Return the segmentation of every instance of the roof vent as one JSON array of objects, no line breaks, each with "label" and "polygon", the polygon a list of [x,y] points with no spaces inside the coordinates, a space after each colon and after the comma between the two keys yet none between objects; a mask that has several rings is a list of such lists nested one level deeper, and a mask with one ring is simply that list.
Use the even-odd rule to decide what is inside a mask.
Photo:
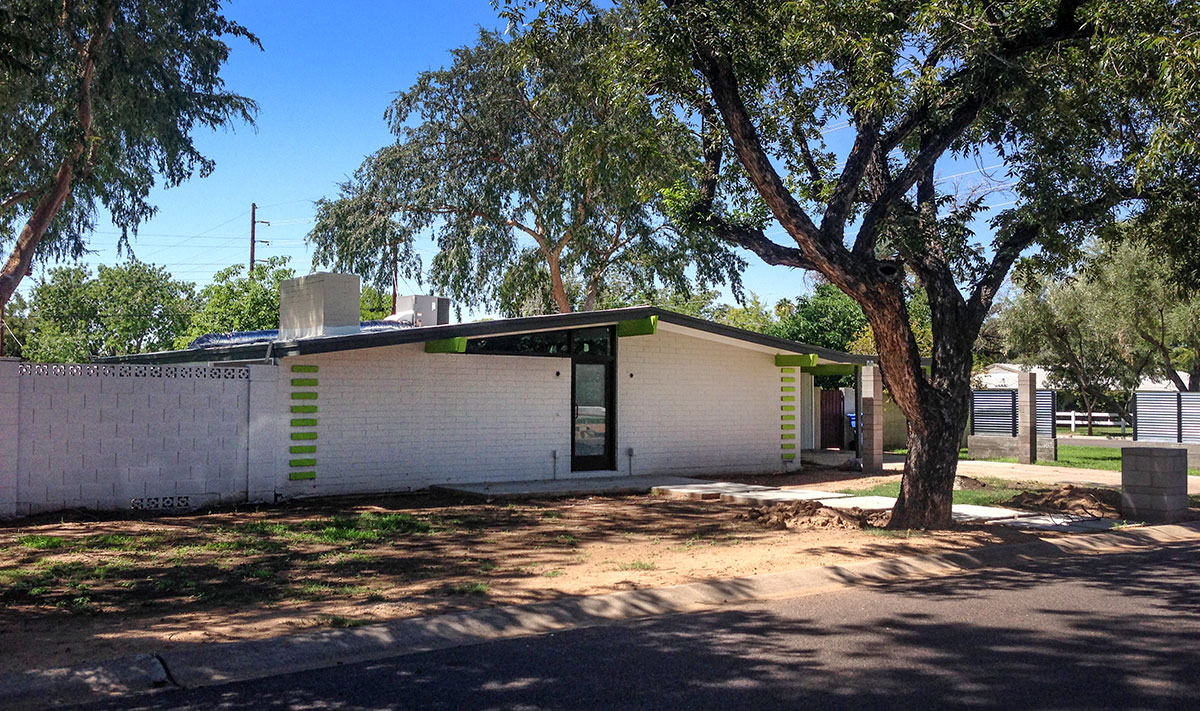
[{"label": "roof vent", "polygon": [[448,324],[450,320],[450,302],[449,298],[427,295],[409,295],[396,297],[396,312],[384,320],[402,323],[413,326],[428,326]]},{"label": "roof vent", "polygon": [[286,280],[280,285],[280,328],[279,335],[282,340],[290,340],[312,337],[357,333],[360,329],[360,279],[357,275],[333,273],[317,273]]}]

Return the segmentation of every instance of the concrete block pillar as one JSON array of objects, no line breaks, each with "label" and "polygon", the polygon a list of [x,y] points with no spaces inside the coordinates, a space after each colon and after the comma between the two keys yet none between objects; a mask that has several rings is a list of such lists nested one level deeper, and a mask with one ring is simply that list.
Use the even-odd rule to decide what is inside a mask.
[{"label": "concrete block pillar", "polygon": [[278,366],[262,364],[249,365],[247,468],[247,501],[273,503],[276,499],[276,494],[286,475],[289,412],[288,403],[284,401],[285,382]]},{"label": "concrete block pillar", "polygon": [[1170,522],[1184,519],[1188,515],[1187,472],[1187,450],[1176,448],[1123,447],[1122,451],[1122,515],[1128,519],[1150,522]]},{"label": "concrete block pillar", "polygon": [[883,468],[884,394],[881,374],[877,366],[864,366],[861,370],[861,406],[857,414],[860,437],[863,472],[880,472]]},{"label": "concrete block pillar", "polygon": [[19,358],[0,358],[0,519],[16,517],[17,508],[18,484],[19,426],[20,395]]},{"label": "concrete block pillar", "polygon": [[1032,464],[1037,461],[1037,425],[1036,374],[1032,372],[1022,372],[1017,374],[1018,388],[1017,396],[1018,442],[1018,459],[1021,464]]}]

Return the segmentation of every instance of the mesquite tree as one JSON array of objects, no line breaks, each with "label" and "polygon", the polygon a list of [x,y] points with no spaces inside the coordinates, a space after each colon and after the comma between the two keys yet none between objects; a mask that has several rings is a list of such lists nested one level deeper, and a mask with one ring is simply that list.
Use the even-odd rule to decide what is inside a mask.
[{"label": "mesquite tree", "polygon": [[210,174],[214,163],[196,150],[190,134],[195,127],[224,127],[239,119],[250,122],[256,107],[252,100],[225,91],[219,72],[230,51],[223,38],[240,37],[259,45],[252,33],[221,15],[221,0],[12,0],[0,12],[4,45],[0,52],[0,248],[14,240],[10,256],[0,267],[0,309],[8,301],[36,257],[81,256],[101,205],[122,230],[121,245],[126,246],[128,233],[156,211],[146,200],[157,179],[172,187],[196,173]]},{"label": "mesquite tree", "polygon": [[[676,205],[691,221],[775,264],[817,271],[861,305],[873,332],[885,384],[910,423],[906,472],[890,525],[897,527],[942,527],[950,525],[952,490],[961,433],[968,415],[973,344],[1008,273],[1022,255],[1040,261],[1043,268],[1061,268],[1075,258],[1084,234],[1118,214],[1143,210],[1143,205],[1197,202],[1196,152],[1200,11],[1196,3],[1163,0],[1036,0],[949,2],[945,0],[628,0],[624,5],[636,12],[623,61],[629,78],[663,101],[662,115],[688,116],[706,137],[707,172],[694,193]],[[983,226],[978,219],[987,195],[951,191],[938,175],[961,171],[966,160],[998,164],[1012,202]],[[933,333],[931,369],[924,371],[903,295],[910,274],[927,294]],[[533,27],[566,27],[592,12],[587,3],[563,1],[546,6]],[[837,129],[849,130],[853,138],[841,152],[826,146],[825,135]],[[729,207],[745,204],[748,195],[761,202],[764,214]],[[510,21],[521,23],[527,2],[508,6]],[[783,241],[770,238],[770,220],[782,227]]]},{"label": "mesquite tree", "polygon": [[687,232],[663,219],[661,194],[696,173],[691,168],[700,158],[698,137],[684,125],[659,122],[650,101],[635,88],[618,82],[624,69],[612,63],[614,20],[604,13],[563,32],[539,35],[517,45],[495,32],[482,32],[475,44],[454,50],[450,66],[422,73],[410,89],[400,93],[386,114],[397,141],[370,156],[332,199],[317,202],[317,223],[308,238],[314,243],[314,262],[357,273],[381,288],[390,288],[397,273],[409,277],[422,275],[422,260],[413,247],[414,236],[428,230],[438,240],[429,275],[434,286],[463,305],[493,307],[505,314],[593,309],[602,297],[606,280],[615,280],[638,291],[652,291],[656,284],[687,293],[691,284],[736,283],[743,264],[727,245],[702,232]]}]

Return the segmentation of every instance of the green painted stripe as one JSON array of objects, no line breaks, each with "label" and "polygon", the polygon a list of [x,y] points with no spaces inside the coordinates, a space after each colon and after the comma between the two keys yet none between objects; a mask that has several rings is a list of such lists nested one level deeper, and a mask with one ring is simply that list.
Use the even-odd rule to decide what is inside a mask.
[{"label": "green painted stripe", "polygon": [[291,393],[291,399],[297,399],[301,400],[312,399],[318,399],[318,393],[309,391],[302,391],[300,392],[295,392]]},{"label": "green painted stripe", "polygon": [[782,440],[792,440],[797,436],[793,433],[784,433],[780,435]]},{"label": "green painted stripe", "polygon": [[299,458],[289,460],[289,466],[294,467],[312,467],[316,465],[316,458]]},{"label": "green painted stripe", "polygon": [[784,367],[780,369],[781,373],[795,373],[796,369],[793,367]]},{"label": "green painted stripe", "polygon": [[795,402],[795,396],[791,395],[785,395],[780,398],[781,402]]},{"label": "green painted stripe", "polygon": [[788,450],[796,448],[794,443],[783,443],[780,445],[781,449]]},{"label": "green painted stripe", "polygon": [[316,426],[319,421],[315,418],[293,418],[291,421],[291,426],[296,427],[305,427]]},{"label": "green painted stripe", "polygon": [[316,445],[294,445],[289,447],[289,453],[295,454],[316,453]]},{"label": "green painted stripe", "polygon": [[455,337],[453,338],[427,341],[424,345],[424,349],[426,353],[465,353],[467,341],[467,337]]},{"label": "green painted stripe", "polygon": [[781,459],[790,461],[795,459],[795,453],[781,453]]},{"label": "green painted stripe", "polygon": [[794,411],[796,406],[792,405],[781,405],[781,411]]},{"label": "green painted stripe", "polygon": [[301,472],[289,472],[289,480],[312,480],[316,478],[316,474],[315,471],[305,471]]},{"label": "green painted stripe", "polygon": [[317,439],[317,432],[294,432],[290,434],[292,440],[313,440]]},{"label": "green painted stripe", "polygon": [[781,392],[795,392],[795,387],[793,386],[781,386]]},{"label": "green painted stripe", "polygon": [[816,365],[819,356],[813,354],[777,354],[775,357],[775,366],[796,366],[803,367]]},{"label": "green painted stripe", "polygon": [[315,378],[293,378],[291,381],[291,385],[295,387],[308,387],[317,386],[319,381]]},{"label": "green painted stripe", "polygon": [[787,383],[791,383],[795,382],[795,377],[788,376],[784,376],[780,378],[781,382]]},{"label": "green painted stripe", "polygon": [[781,415],[781,420],[785,421],[789,421],[797,419],[795,415]]},{"label": "green painted stripe", "polygon": [[781,424],[781,429],[784,430],[794,430],[796,426],[797,425],[791,424]]},{"label": "green painted stripe", "polygon": [[618,337],[625,337],[647,335],[655,335],[658,321],[658,315],[653,315],[645,318],[618,322],[616,332]]},{"label": "green painted stripe", "polygon": [[298,414],[311,413],[316,413],[319,408],[315,405],[293,405],[290,412]]},{"label": "green painted stripe", "polygon": [[294,365],[290,367],[292,372],[301,373],[315,373],[319,372],[319,366],[315,365]]}]

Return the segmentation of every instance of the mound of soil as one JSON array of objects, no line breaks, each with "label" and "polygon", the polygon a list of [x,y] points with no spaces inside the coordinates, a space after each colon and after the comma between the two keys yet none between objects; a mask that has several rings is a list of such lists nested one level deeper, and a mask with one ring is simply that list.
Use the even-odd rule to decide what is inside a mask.
[{"label": "mound of soil", "polygon": [[980,480],[969,476],[961,475],[956,475],[953,487],[954,490],[984,490],[989,488],[987,484]]},{"label": "mound of soil", "polygon": [[1067,484],[1058,489],[1045,492],[1024,492],[1001,504],[1047,511],[1058,511],[1082,515],[1105,517],[1120,517],[1120,494],[1116,490],[1100,488],[1082,487]]},{"label": "mound of soil", "polygon": [[845,529],[860,530],[868,526],[879,527],[886,526],[890,516],[890,511],[876,511],[868,512],[858,508],[842,509],[835,509],[814,501],[797,501],[752,508],[745,512],[737,515],[738,519],[754,522],[765,527],[779,530],[790,529]]}]

